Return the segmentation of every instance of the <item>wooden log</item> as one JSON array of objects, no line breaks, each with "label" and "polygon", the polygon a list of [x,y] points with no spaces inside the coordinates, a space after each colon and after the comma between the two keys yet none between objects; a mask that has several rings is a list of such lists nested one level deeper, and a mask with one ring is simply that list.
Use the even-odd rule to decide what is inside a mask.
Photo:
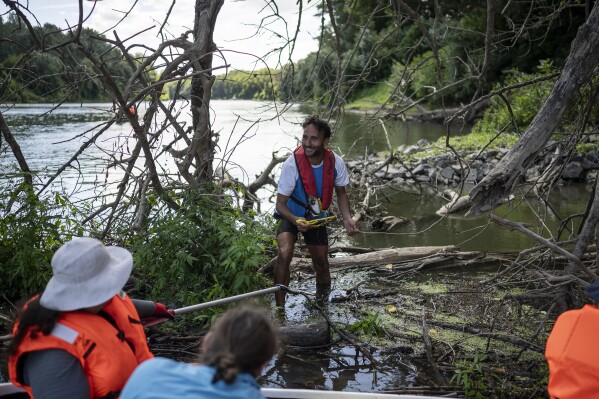
[{"label": "wooden log", "polygon": [[302,347],[320,347],[330,343],[330,329],[329,324],[323,321],[323,322],[307,324],[283,326],[279,327],[279,336],[283,344],[287,346]]},{"label": "wooden log", "polygon": [[461,197],[452,199],[453,200],[436,211],[436,214],[442,216],[452,213],[458,212],[466,209],[470,207],[472,203],[471,203],[469,195],[466,195]]},{"label": "wooden log", "polygon": [[[379,251],[337,258],[330,258],[329,263],[331,268],[355,265],[366,265],[385,264],[392,263],[440,254],[455,252],[457,247],[450,245],[448,246],[407,247],[401,248],[383,249]],[[311,268],[311,258],[296,258],[294,257],[291,264],[291,268]]]},{"label": "wooden log", "polygon": [[[472,204],[469,194],[461,197],[452,199],[449,203],[443,206],[438,210],[437,209],[436,214],[440,216],[444,216],[449,214],[456,213],[468,209]],[[499,201],[497,205],[503,204],[513,200],[515,198],[514,195],[510,195],[500,201]]]}]

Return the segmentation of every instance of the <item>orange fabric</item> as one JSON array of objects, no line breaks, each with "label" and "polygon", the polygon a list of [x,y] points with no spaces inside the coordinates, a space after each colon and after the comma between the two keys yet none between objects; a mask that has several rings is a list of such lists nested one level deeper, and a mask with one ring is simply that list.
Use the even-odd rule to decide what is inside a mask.
[{"label": "orange fabric", "polygon": [[[139,363],[153,357],[147,345],[146,337],[133,304],[127,296],[123,297],[116,295],[102,310],[111,315],[123,333],[126,340],[119,339],[117,329],[101,316],[85,312],[77,311],[63,313],[57,322],[73,330],[78,334],[72,343],[53,335],[37,334],[32,340],[28,333],[19,346],[17,353],[9,358],[9,375],[12,382],[26,390],[32,396],[31,389],[23,384],[19,361],[23,355],[28,352],[47,349],[63,349],[79,360],[90,384],[90,398],[99,398],[114,392],[120,392],[128,378]],[[135,349],[135,354],[131,347],[130,343]]]},{"label": "orange fabric", "polygon": [[575,398],[586,399],[599,398],[599,343],[597,339],[599,332],[599,307],[586,305],[581,309],[568,311],[559,316],[547,341],[545,354],[549,367],[549,378],[548,391],[550,398],[569,399]]}]

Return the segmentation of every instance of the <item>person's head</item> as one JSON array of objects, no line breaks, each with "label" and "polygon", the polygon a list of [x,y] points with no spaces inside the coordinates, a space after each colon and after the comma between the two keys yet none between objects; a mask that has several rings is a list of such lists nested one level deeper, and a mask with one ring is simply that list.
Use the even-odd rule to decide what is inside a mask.
[{"label": "person's head", "polygon": [[308,125],[313,125],[316,129],[319,132],[323,135],[323,139],[330,139],[331,135],[331,129],[327,121],[323,120],[317,115],[308,116],[303,122],[301,127],[305,129]]},{"label": "person's head", "polygon": [[302,137],[302,146],[305,152],[308,157],[320,157],[324,149],[329,144],[331,133],[331,129],[328,123],[320,118],[319,116],[311,116],[306,118],[302,124],[303,129],[304,129]]},{"label": "person's head", "polygon": [[260,310],[244,307],[227,311],[216,323],[205,337],[200,358],[201,363],[214,367],[217,371],[212,382],[214,383],[222,379],[229,384],[233,383],[240,372],[249,373],[257,377],[264,366],[273,356],[277,348],[278,338],[274,328],[268,317]]},{"label": "person's head", "polygon": [[29,301],[21,310],[17,316],[18,328],[9,348],[9,353],[15,353],[28,330],[33,335],[40,333],[46,335],[50,334],[61,312],[83,309],[100,309],[101,305],[105,303],[122,289],[127,281],[132,269],[132,255],[125,249],[113,246],[106,247],[97,239],[84,237],[74,239],[61,246],[54,255],[51,261],[53,275],[42,294]]},{"label": "person's head", "polygon": [[86,237],[79,237],[67,242],[58,249],[51,261],[53,275],[40,298],[40,304],[46,308],[58,311],[70,311],[80,309],[93,308],[105,303],[121,291],[130,276],[133,262],[131,253],[126,249],[115,246],[105,246],[97,239]]}]

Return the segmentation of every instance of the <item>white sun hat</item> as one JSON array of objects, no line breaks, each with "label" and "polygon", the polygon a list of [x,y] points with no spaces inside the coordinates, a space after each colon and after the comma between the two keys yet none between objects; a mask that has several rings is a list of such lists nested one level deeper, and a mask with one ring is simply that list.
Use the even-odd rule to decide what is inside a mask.
[{"label": "white sun hat", "polygon": [[96,306],[105,302],[121,291],[128,279],[131,273],[133,261],[131,253],[126,249],[115,246],[105,246],[97,239],[86,237],[78,237],[61,246],[54,255],[51,262],[53,274],[40,299],[40,304],[49,309],[61,311],[69,311]]}]

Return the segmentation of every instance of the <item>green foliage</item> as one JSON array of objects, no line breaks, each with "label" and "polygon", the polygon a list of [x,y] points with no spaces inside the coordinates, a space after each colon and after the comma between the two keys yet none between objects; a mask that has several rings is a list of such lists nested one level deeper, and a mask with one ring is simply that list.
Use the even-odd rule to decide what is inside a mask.
[{"label": "green foliage", "polygon": [[[457,81],[466,77],[470,72],[464,67],[459,58],[455,55],[456,50],[450,45],[439,50],[438,55],[439,60],[436,59],[432,51],[425,52],[414,57],[408,68],[413,71],[408,86],[408,93],[412,95],[416,99],[422,99],[427,97],[426,104],[435,105],[439,103],[440,96],[429,96],[433,93],[435,93],[442,88],[448,86]],[[444,98],[452,103],[456,103],[460,101],[464,101],[475,91],[475,83],[472,79],[461,83],[443,91]]]},{"label": "green foliage", "polygon": [[[553,80],[546,80],[504,93],[504,97],[511,108],[507,107],[506,102],[497,96],[493,97],[490,107],[486,111],[483,118],[474,125],[472,133],[495,134],[501,131],[506,131],[510,133],[523,132],[536,115],[549,94],[553,86]],[[553,73],[554,69],[550,61],[544,60],[539,63],[537,74],[529,74],[512,71],[502,85],[508,86],[532,80]],[[496,86],[497,90],[501,85]]]},{"label": "green foliage", "polygon": [[65,197],[56,193],[41,198],[15,183],[7,185],[0,195],[0,263],[0,291],[10,299],[15,299],[29,296],[42,290],[51,275],[50,261],[55,250],[65,241],[76,235],[83,235],[83,229],[76,219],[77,210],[68,203]]},{"label": "green foliage", "polygon": [[374,336],[376,337],[380,337],[384,335],[386,331],[386,326],[380,314],[375,312],[368,312],[363,319],[356,322],[349,326],[349,330],[355,333],[359,333],[364,334],[370,337]]},{"label": "green foliage", "polygon": [[[70,101],[105,101],[112,100],[102,88],[95,73],[96,67],[80,50],[78,46],[72,43],[49,52],[39,52],[27,28],[13,13],[9,13],[7,19],[0,18],[0,38],[3,44],[0,50],[0,80],[9,83],[2,95],[3,102],[53,102],[62,101],[66,98]],[[96,38],[103,35],[86,28],[81,31],[80,43],[97,55],[101,55],[101,59],[108,67],[110,74],[121,88],[134,71],[123,58],[119,49],[113,48],[110,44]],[[67,33],[62,33],[55,25],[45,24],[44,26],[35,28],[37,35],[43,37],[44,45],[48,47],[68,41],[71,36]]]},{"label": "green foliage", "polygon": [[[340,37],[336,41],[330,23],[326,24],[319,39],[320,49],[292,67],[286,66],[282,86],[282,100],[313,101],[325,104],[331,99],[332,91],[338,91],[348,103],[359,101],[363,89],[386,80],[396,86],[392,70],[395,62],[409,66],[410,72],[402,78],[410,85],[402,91],[417,100],[437,90],[424,104],[432,106],[456,106],[470,101],[479,83],[486,92],[503,79],[503,71],[515,69],[528,73],[533,72],[540,59],[548,59],[558,66],[563,65],[578,27],[587,19],[583,8],[560,14],[561,19],[549,18],[551,9],[558,9],[562,4],[562,0],[549,0],[546,7],[529,8],[527,3],[500,4],[495,8],[494,32],[508,32],[526,23],[526,34],[507,39],[500,35],[494,34],[491,54],[485,55],[485,35],[487,20],[486,3],[461,0],[442,2],[405,1],[406,7],[380,7],[380,3],[370,0],[357,0],[349,2],[335,1],[331,3]],[[484,64],[486,69],[482,81],[476,78]],[[339,68],[343,75],[343,82],[335,82]],[[419,15],[415,18],[406,12],[408,6]],[[432,41],[436,47],[439,63],[433,56]],[[552,22],[531,24],[531,20]],[[430,37],[424,37],[423,28]]]},{"label": "green foliage", "polygon": [[[487,131],[483,132],[472,132],[466,135],[454,137],[450,138],[450,143],[455,150],[464,152],[480,150],[485,146],[490,143],[489,148],[511,148],[517,141],[519,137],[514,134],[504,133],[500,135],[497,135],[498,132],[490,132]],[[445,137],[442,137],[436,142],[445,146]]]},{"label": "green foliage", "polygon": [[454,383],[463,388],[466,396],[469,398],[480,399],[484,399],[489,388],[487,384],[485,373],[483,369],[482,364],[486,358],[486,356],[477,352],[473,356],[471,361],[467,359],[456,361],[456,369],[450,383]]},{"label": "green foliage", "polygon": [[358,109],[365,110],[372,109],[378,106],[383,106],[391,94],[393,88],[385,83],[379,83],[365,88],[357,92],[354,98],[358,99],[352,102],[347,105],[346,109]]},{"label": "green foliage", "polygon": [[581,143],[576,146],[576,152],[585,154],[591,151],[599,151],[599,141],[594,141],[596,142],[591,142]]},{"label": "green foliage", "polygon": [[[150,286],[148,296],[155,300],[186,306],[252,291],[265,285],[267,280],[258,272],[259,267],[266,262],[265,248],[273,243],[271,234],[254,221],[251,215],[243,213],[231,203],[227,196],[215,192],[214,195],[204,195],[192,194],[184,201],[178,211],[157,211],[152,215],[144,233],[132,238],[135,268],[134,273],[139,276],[142,283]],[[202,317],[210,317],[217,309],[209,309]]]},{"label": "green foliage", "polygon": [[422,98],[441,87],[444,82],[438,82],[437,65],[433,55],[432,51],[428,51],[415,57],[410,64],[410,68],[415,71],[409,85],[411,93],[418,99]]}]

